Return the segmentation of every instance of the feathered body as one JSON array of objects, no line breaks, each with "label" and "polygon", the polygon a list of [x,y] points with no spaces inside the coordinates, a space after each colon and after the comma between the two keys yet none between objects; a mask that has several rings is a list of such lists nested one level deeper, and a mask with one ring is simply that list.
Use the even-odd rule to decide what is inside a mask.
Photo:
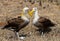
[{"label": "feathered body", "polygon": [[49,19],[42,17],[41,17],[37,20],[38,21],[33,24],[39,27],[41,26],[42,27],[46,28],[54,25]]},{"label": "feathered body", "polygon": [[21,18],[14,18],[12,19],[8,21],[7,20],[8,24],[5,26],[4,26],[3,30],[4,28],[8,29],[12,29],[17,32],[21,29],[25,27],[29,22],[30,21],[24,20]]},{"label": "feathered body", "polygon": [[44,32],[48,30],[49,29],[51,29],[49,28],[55,25],[52,21],[51,23],[51,20],[48,19],[43,17],[41,17],[37,20],[38,21],[33,24],[40,29],[39,30],[39,31]]}]

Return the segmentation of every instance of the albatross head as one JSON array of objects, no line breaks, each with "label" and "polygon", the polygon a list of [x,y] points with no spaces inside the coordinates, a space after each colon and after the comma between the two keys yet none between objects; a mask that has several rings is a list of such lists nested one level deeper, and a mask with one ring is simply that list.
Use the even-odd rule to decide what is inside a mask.
[{"label": "albatross head", "polygon": [[23,10],[23,12],[19,15],[22,16],[23,16],[27,14],[29,10],[29,8],[28,7],[24,7]]},{"label": "albatross head", "polygon": [[23,10],[24,14],[27,14],[29,12],[29,8],[28,7],[24,7]]}]

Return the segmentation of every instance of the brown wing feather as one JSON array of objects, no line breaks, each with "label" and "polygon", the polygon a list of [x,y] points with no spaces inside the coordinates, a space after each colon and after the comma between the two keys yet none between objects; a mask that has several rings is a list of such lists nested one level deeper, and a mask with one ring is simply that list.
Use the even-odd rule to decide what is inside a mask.
[{"label": "brown wing feather", "polygon": [[25,21],[22,19],[20,18],[22,17],[17,17],[19,18],[15,18],[8,20],[8,23],[14,23],[21,24]]},{"label": "brown wing feather", "polygon": [[48,20],[47,18],[41,17],[38,19],[38,22],[42,23]]},{"label": "brown wing feather", "polygon": [[40,24],[41,26],[41,24],[45,27],[50,27],[56,25],[52,22],[50,22],[52,21],[44,17],[40,17],[38,20],[38,21]]}]

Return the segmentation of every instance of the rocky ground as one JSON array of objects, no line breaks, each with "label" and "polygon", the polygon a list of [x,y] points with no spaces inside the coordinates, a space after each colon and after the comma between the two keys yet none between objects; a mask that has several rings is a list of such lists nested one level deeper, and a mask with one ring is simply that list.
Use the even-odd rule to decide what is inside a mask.
[{"label": "rocky ground", "polygon": [[[35,3],[36,4],[32,4],[29,2],[25,2],[22,0],[0,0],[0,41],[17,41],[19,40],[15,39],[15,37],[14,32],[13,32],[9,30],[5,30],[7,29],[3,30],[1,29],[6,23],[6,18],[10,19],[11,18],[17,17],[21,12],[22,14],[22,9],[26,6],[28,6],[30,9],[36,6],[37,7],[39,11],[39,15],[45,17],[49,18],[50,20],[56,24],[54,27],[51,27],[52,31],[51,29],[51,32],[47,33],[42,36],[43,35],[40,35],[38,31],[36,31],[37,28],[36,27],[32,25],[32,21],[30,21],[31,23],[26,27],[19,31],[20,34],[25,33],[23,34],[27,34],[27,35],[24,40],[22,40],[20,39],[19,41],[60,41],[60,6],[55,4],[55,3],[44,2],[42,6],[43,7],[39,6],[38,2],[37,4]],[[32,19],[31,17],[30,19]],[[44,9],[44,7],[45,7],[45,8]]]}]

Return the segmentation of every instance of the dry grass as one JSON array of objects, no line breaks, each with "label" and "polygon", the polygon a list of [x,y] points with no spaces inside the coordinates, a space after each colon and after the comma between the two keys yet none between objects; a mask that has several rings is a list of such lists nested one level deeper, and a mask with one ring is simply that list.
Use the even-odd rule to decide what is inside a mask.
[{"label": "dry grass", "polygon": [[[38,31],[34,30],[37,29],[36,27],[32,25],[32,18],[29,19],[31,19],[30,23],[31,22],[28,26],[21,30],[19,33],[23,33],[24,31],[24,34],[28,34],[28,36],[23,40],[26,41],[60,41],[60,6],[58,6],[54,4],[46,2],[43,4],[43,7],[45,6],[47,8],[43,9],[42,8],[42,7],[38,6],[38,4],[37,2],[37,6],[39,10],[39,12],[40,14],[38,15],[46,17],[50,19],[55,23],[58,25],[55,26],[50,28],[53,30],[47,34],[46,34],[43,36],[40,35]],[[0,28],[2,28],[6,23],[5,24],[7,16],[8,18],[8,19],[16,17],[21,13],[23,7],[26,5],[31,9],[33,7],[34,7],[35,4],[32,4],[28,2],[24,3],[26,2],[23,2],[23,0],[8,0],[10,1],[6,0],[0,0]],[[15,36],[13,32],[9,30],[4,29],[6,30],[4,30],[0,29],[0,41],[19,41],[15,39]],[[46,6],[48,5],[49,3],[49,7]],[[21,39],[20,41],[22,41]],[[30,33],[31,33],[31,34],[30,35]],[[47,5],[46,5],[46,4],[47,4]]]}]

